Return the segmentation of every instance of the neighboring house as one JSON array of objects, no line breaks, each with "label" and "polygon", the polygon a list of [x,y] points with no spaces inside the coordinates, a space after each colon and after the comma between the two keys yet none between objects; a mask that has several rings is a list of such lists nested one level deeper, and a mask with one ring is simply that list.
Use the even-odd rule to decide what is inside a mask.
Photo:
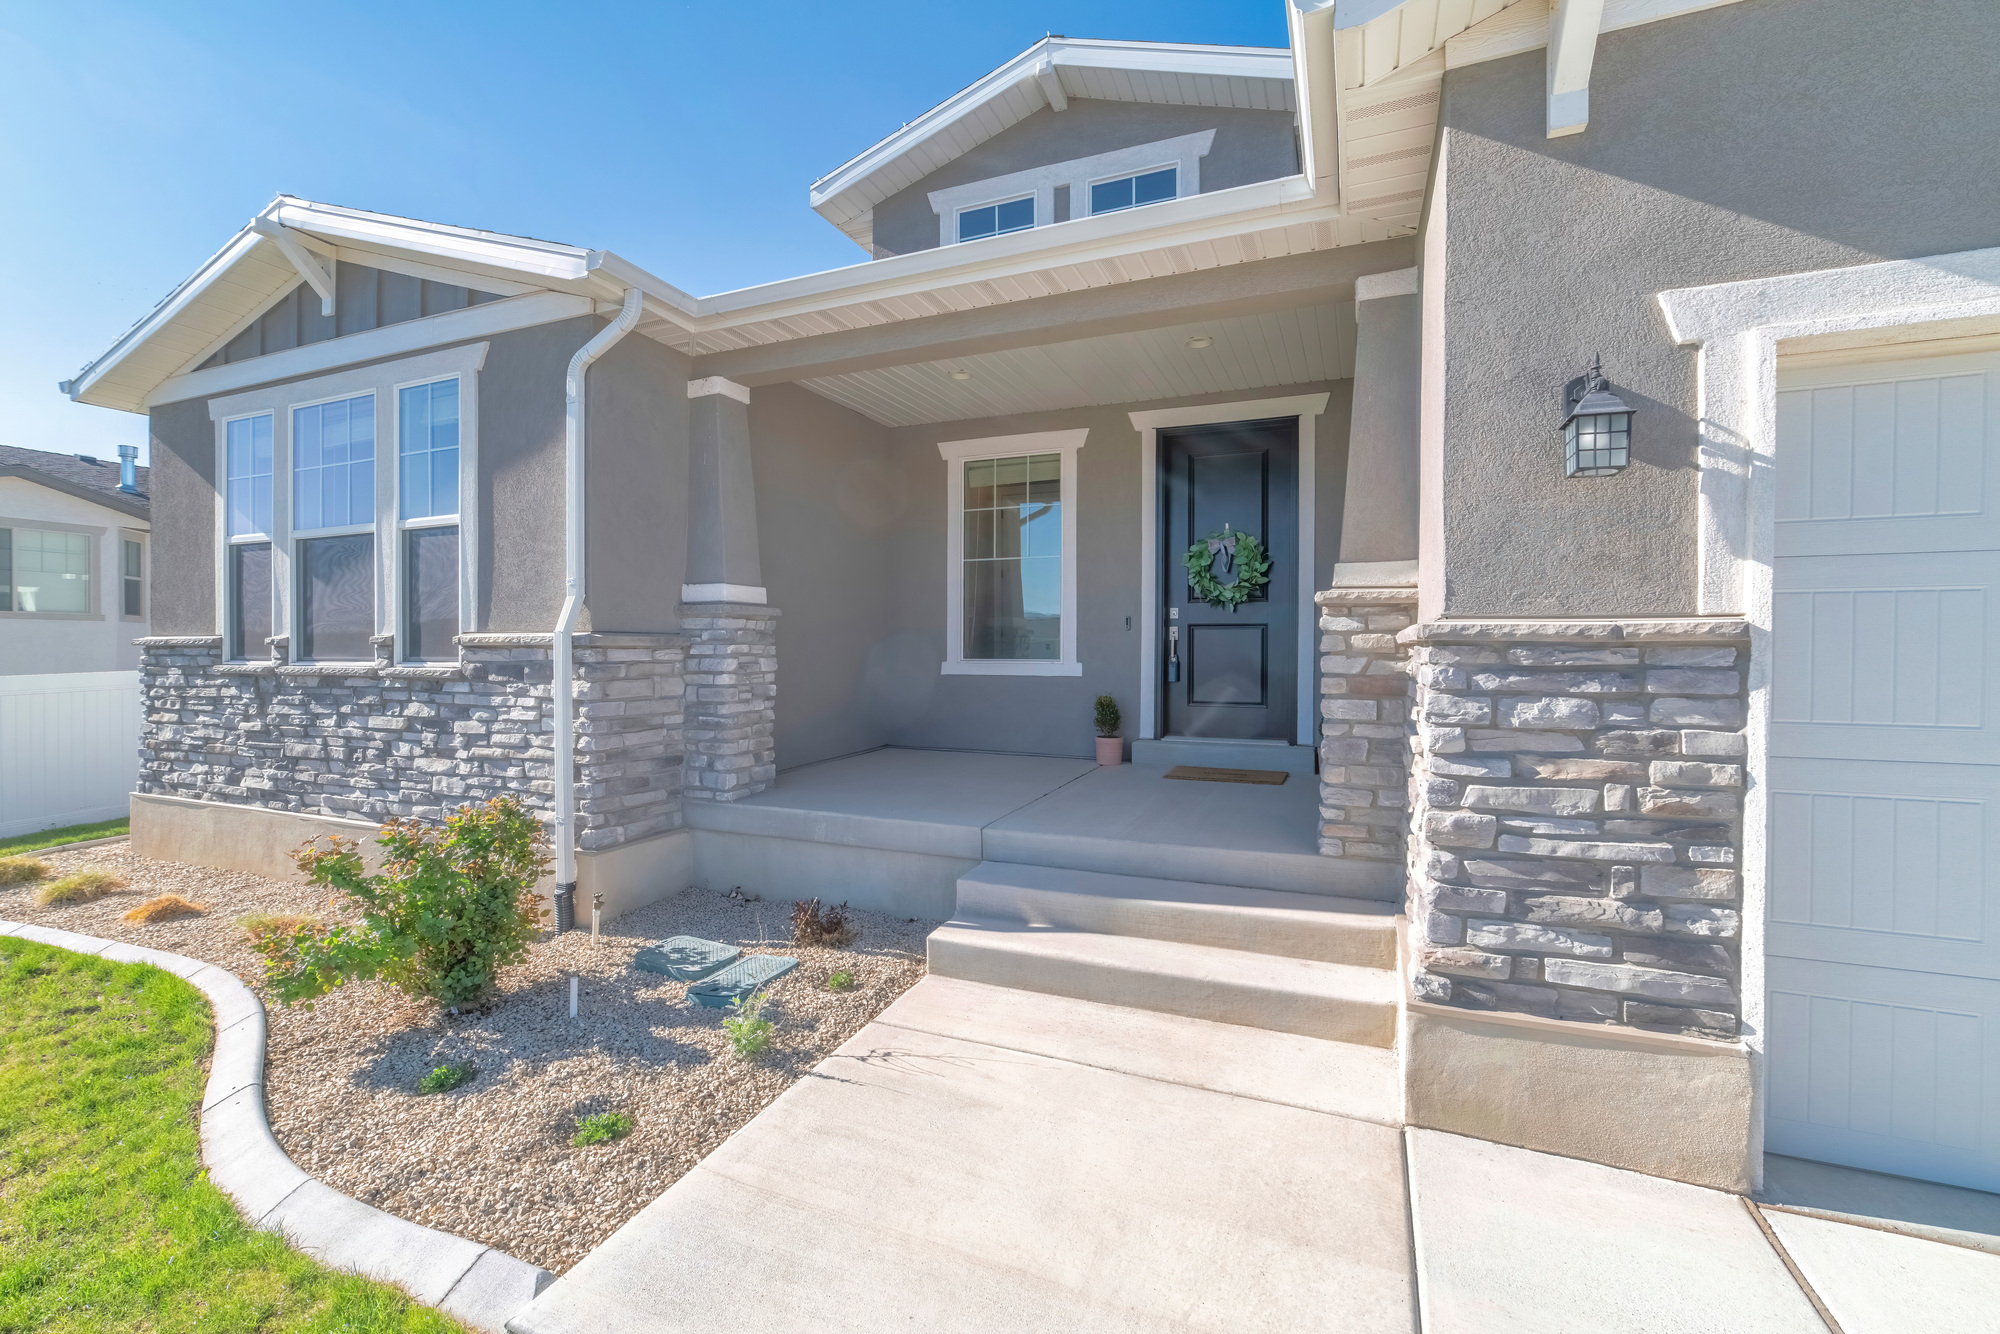
[{"label": "neighboring house", "polygon": [[149,634],[147,580],[150,515],[147,468],[136,466],[136,447],[123,447],[121,461],[0,445],[0,676],[136,670],[140,654],[133,641]]},{"label": "neighboring house", "polygon": [[[1290,7],[1290,51],[1048,39],[815,184],[811,202],[875,262],[697,299],[612,253],[279,198],[65,390],[76,400],[149,415],[161,524],[135,842],[152,853],[271,871],[304,835],[511,791],[552,818],[563,884],[622,908],[698,879],[943,913],[974,863],[1102,873],[1178,881],[1223,919],[1248,887],[1393,902],[1409,915],[1394,1012],[1396,1105],[1409,1121],[1739,1189],[1759,1179],[1763,1148],[2000,1190],[2000,456],[2000,105],[1992,98],[2000,9],[1983,0],[1892,7],[1867,0],[1343,0]],[[1193,543],[1249,532],[1270,552],[1269,585],[1236,612],[1193,597],[1181,564]],[[1008,794],[1088,746],[1092,698],[1124,704],[1135,764]],[[1281,788],[1151,781],[1179,761],[1299,774]],[[923,749],[998,753],[962,782],[917,781]]]}]

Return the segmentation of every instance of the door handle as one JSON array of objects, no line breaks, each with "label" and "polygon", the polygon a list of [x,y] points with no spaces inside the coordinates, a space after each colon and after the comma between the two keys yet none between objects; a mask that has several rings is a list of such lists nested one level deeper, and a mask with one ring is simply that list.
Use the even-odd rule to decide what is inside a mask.
[{"label": "door handle", "polygon": [[1170,684],[1180,681],[1181,668],[1178,652],[1179,626],[1169,626],[1169,656],[1166,666],[1166,679]]}]

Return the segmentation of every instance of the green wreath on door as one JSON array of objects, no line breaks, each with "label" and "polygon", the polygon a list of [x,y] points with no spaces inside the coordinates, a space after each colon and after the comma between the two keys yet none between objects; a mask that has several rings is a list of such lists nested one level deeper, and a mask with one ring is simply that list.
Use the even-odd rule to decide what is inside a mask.
[{"label": "green wreath on door", "polygon": [[[1256,537],[1248,532],[1232,531],[1226,523],[1224,530],[1195,541],[1184,557],[1190,588],[1197,599],[1211,606],[1235,610],[1268,585],[1272,563]],[[1224,583],[1215,576],[1214,567],[1218,555],[1222,557],[1224,571],[1235,570],[1233,582]]]}]

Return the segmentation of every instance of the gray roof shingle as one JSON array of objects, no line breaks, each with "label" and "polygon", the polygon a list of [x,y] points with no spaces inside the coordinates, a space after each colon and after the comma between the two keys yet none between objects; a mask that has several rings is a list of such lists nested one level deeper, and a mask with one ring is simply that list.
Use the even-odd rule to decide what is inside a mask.
[{"label": "gray roof shingle", "polygon": [[103,503],[142,517],[149,517],[150,502],[148,492],[149,468],[137,466],[135,482],[139,495],[119,491],[120,466],[117,457],[106,459],[0,445],[0,474],[41,474],[41,478],[56,483],[58,489],[93,499],[101,498]]}]

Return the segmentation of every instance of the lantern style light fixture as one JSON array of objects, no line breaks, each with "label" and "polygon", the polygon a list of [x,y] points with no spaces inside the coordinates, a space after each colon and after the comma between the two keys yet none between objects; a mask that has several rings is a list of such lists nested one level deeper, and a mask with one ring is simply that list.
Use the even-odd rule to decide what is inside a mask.
[{"label": "lantern style light fixture", "polygon": [[1565,447],[1566,477],[1610,476],[1624,469],[1629,463],[1631,421],[1636,412],[1611,391],[1601,372],[1601,355],[1595,358],[1590,372],[1569,382],[1562,394],[1566,412],[1561,429]]}]

